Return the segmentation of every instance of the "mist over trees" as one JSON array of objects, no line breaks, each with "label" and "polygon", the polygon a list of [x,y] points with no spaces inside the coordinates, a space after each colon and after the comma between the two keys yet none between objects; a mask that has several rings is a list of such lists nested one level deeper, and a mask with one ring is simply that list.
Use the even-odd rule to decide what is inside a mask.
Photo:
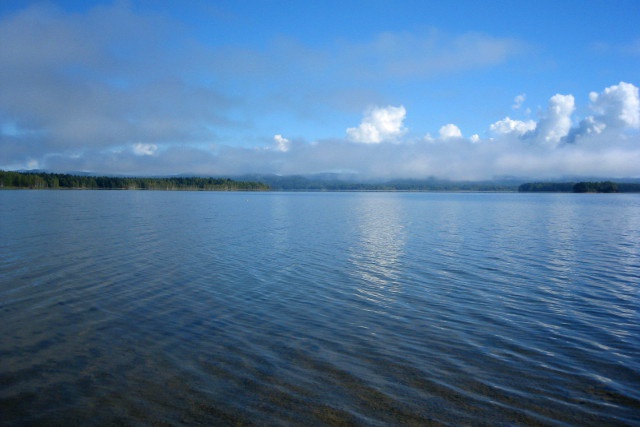
[{"label": "mist over trees", "polygon": [[432,178],[418,179],[398,179],[375,181],[377,180],[365,180],[352,175],[325,173],[327,174],[299,175],[244,175],[241,179],[264,182],[273,190],[286,191],[432,191],[505,192],[516,192],[519,182],[508,180],[486,181],[457,181]]}]

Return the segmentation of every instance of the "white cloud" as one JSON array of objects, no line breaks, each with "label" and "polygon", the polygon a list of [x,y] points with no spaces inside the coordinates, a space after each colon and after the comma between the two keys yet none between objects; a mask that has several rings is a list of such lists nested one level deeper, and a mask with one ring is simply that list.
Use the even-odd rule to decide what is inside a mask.
[{"label": "white cloud", "polygon": [[363,179],[424,178],[431,176],[459,180],[475,180],[509,176],[525,179],[561,179],[568,176],[615,178],[640,177],[640,132],[635,132],[622,139],[612,139],[606,133],[586,135],[572,144],[562,144],[553,149],[546,145],[533,145],[508,135],[474,144],[469,139],[453,138],[444,143],[425,143],[421,141],[408,141],[398,144],[362,144],[339,139],[293,144],[288,152],[250,148],[222,146],[216,152],[192,147],[176,147],[160,150],[153,156],[137,156],[129,149],[114,154],[90,150],[78,158],[62,157],[49,157],[39,166],[56,170],[84,170],[110,174],[118,173],[157,174],[178,173],[187,170],[192,174],[223,176],[241,175],[246,173],[307,174],[335,171],[352,171]]},{"label": "white cloud", "polygon": [[379,143],[385,141],[392,141],[403,135],[406,131],[403,124],[406,114],[406,109],[402,105],[398,107],[391,106],[383,107],[374,107],[369,109],[358,128],[348,128],[346,132],[350,140],[361,143]]},{"label": "white cloud", "polygon": [[517,95],[514,99],[514,103],[512,106],[513,109],[516,110],[520,109],[522,105],[526,99],[526,94],[522,93],[524,94]]},{"label": "white cloud", "polygon": [[460,129],[454,124],[446,124],[440,128],[439,133],[441,139],[462,138],[462,133]]},{"label": "white cloud", "polygon": [[157,145],[153,144],[145,143],[138,143],[133,146],[134,155],[135,154],[139,156],[151,156],[155,154],[158,148]]},{"label": "white cloud", "polygon": [[289,151],[291,145],[289,140],[281,135],[277,133],[274,137],[275,146],[278,151],[285,152]]},{"label": "white cloud", "polygon": [[547,143],[553,145],[560,143],[562,139],[568,135],[572,125],[571,116],[575,109],[575,100],[573,95],[567,95],[557,94],[550,98],[547,110],[545,115],[539,122],[536,128],[537,136]]},{"label": "white cloud", "polygon": [[470,141],[475,144],[475,143],[479,143],[481,139],[479,135],[478,134],[474,134],[470,137]]},{"label": "white cloud", "polygon": [[621,81],[618,85],[614,85],[607,88],[601,93],[591,92],[589,96],[591,103],[591,108],[596,114],[595,120],[603,123],[610,127],[619,128],[627,127],[634,128],[640,128],[640,100],[638,87]]},{"label": "white cloud", "polygon": [[608,130],[610,131],[640,128],[640,100],[638,88],[632,84],[621,82],[620,84],[611,86],[607,88],[601,93],[591,92],[589,96],[591,102],[590,106],[595,115],[586,117],[580,122],[578,127],[572,130],[568,138],[568,142],[575,142],[576,138],[588,135],[599,134]]},{"label": "white cloud", "polygon": [[606,124],[597,120],[592,116],[588,116],[580,122],[577,128],[572,129],[570,133],[567,138],[567,142],[571,143],[575,142],[577,137],[581,137],[586,135],[599,134],[605,131],[607,127]]},{"label": "white cloud", "polygon": [[514,120],[507,116],[503,119],[490,125],[490,130],[493,134],[498,135],[514,134],[520,136],[524,135],[535,130],[537,125],[536,121],[530,120],[526,121]]}]

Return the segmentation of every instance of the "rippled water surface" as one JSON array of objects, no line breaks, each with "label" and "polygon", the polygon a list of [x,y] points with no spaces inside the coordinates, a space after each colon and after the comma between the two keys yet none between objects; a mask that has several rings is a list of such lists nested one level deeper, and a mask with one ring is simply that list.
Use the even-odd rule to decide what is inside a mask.
[{"label": "rippled water surface", "polygon": [[0,191],[0,425],[294,424],[433,425],[640,425],[640,195],[363,193],[237,193],[106,191]]}]

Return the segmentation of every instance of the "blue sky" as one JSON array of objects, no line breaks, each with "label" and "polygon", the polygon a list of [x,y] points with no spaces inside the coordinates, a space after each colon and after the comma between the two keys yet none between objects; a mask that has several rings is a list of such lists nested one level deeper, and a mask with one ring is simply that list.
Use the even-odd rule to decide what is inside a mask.
[{"label": "blue sky", "polygon": [[507,176],[526,178],[554,178],[572,176],[640,177],[640,117],[638,93],[640,79],[640,1],[440,1],[326,1],[322,2],[280,1],[59,1],[39,2],[0,1],[0,168],[144,175],[187,173],[218,176],[251,173],[293,174],[348,171],[364,178],[425,177],[483,179]]}]

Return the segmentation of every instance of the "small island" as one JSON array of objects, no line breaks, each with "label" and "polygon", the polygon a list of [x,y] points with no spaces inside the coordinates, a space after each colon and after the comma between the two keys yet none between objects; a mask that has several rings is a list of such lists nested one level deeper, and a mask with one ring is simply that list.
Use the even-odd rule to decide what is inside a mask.
[{"label": "small island", "polygon": [[78,175],[37,172],[20,172],[0,170],[0,189],[80,189],[135,190],[163,190],[168,191],[179,190],[202,191],[266,191],[270,189],[268,185],[260,182],[250,181],[237,181],[226,178],[180,177],[165,177],[161,178],[143,177],[84,176]]}]

